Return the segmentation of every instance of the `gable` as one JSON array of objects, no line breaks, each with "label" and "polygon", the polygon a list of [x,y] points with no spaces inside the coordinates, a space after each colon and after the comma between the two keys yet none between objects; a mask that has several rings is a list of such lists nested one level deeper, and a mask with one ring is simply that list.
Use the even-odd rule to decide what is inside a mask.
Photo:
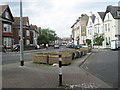
[{"label": "gable", "polygon": [[99,14],[97,12],[96,15],[94,24],[96,25],[97,24],[101,24],[103,22]]},{"label": "gable", "polygon": [[89,16],[87,27],[89,27],[93,25],[93,22],[91,17]]},{"label": "gable", "polygon": [[114,19],[113,18],[113,17],[110,12],[105,14],[104,22],[110,20]]},{"label": "gable", "polygon": [[8,20],[14,22],[13,16],[10,9],[8,5],[4,5],[0,6],[0,8],[2,8],[1,12],[0,10],[0,14],[1,16],[0,17],[6,20]]}]

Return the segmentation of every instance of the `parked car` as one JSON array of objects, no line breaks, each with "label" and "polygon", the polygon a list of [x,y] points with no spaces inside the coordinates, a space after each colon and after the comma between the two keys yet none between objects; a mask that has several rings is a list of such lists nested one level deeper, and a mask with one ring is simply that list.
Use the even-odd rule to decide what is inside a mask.
[{"label": "parked car", "polygon": [[75,44],[74,49],[78,49],[82,48],[82,45],[76,45]]},{"label": "parked car", "polygon": [[55,49],[60,47],[59,44],[55,44],[54,46],[54,50]]},{"label": "parked car", "polygon": [[75,46],[76,45],[72,43],[68,43],[66,46],[66,48],[74,48]]},{"label": "parked car", "polygon": [[112,40],[111,43],[111,50],[119,49],[120,47],[120,40]]}]

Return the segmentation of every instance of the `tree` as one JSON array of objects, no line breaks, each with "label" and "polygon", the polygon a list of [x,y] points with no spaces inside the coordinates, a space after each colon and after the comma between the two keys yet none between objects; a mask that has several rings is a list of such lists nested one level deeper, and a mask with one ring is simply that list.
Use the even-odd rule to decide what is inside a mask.
[{"label": "tree", "polygon": [[55,41],[57,39],[57,35],[54,30],[46,29],[42,29],[40,35],[39,34],[37,41],[38,39],[38,44],[49,44],[51,42]]},{"label": "tree", "polygon": [[91,45],[91,39],[86,39],[86,42],[88,46]]},{"label": "tree", "polygon": [[104,34],[95,34],[94,37],[94,44],[100,46],[101,46],[103,41],[104,41]]}]

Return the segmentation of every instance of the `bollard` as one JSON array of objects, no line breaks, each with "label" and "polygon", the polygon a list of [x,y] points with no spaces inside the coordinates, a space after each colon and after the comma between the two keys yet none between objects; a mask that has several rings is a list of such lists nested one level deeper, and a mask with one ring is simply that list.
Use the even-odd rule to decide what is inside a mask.
[{"label": "bollard", "polygon": [[62,55],[59,55],[59,86],[62,86]]}]

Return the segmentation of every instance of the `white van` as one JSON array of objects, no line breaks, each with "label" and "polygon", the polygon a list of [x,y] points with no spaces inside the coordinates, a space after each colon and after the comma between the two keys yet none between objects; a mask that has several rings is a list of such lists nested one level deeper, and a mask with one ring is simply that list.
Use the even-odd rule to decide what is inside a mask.
[{"label": "white van", "polygon": [[111,48],[112,50],[120,48],[120,40],[112,40],[111,43]]}]

